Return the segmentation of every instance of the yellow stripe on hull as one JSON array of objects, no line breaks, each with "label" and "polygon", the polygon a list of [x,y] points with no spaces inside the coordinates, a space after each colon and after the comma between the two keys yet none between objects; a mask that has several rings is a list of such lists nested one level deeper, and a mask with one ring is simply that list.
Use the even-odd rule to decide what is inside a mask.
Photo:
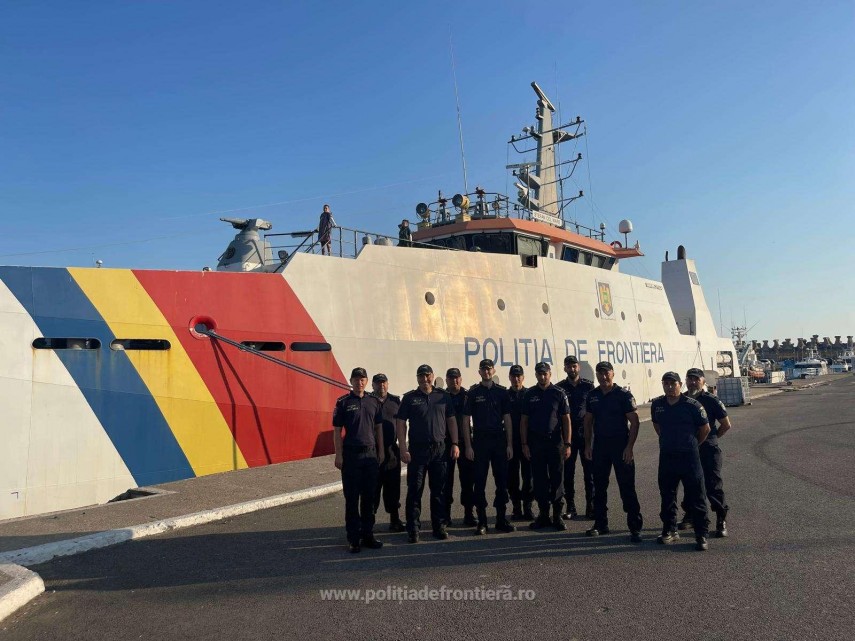
[{"label": "yellow stripe on hull", "polygon": [[166,351],[129,351],[125,352],[151,393],[195,473],[198,476],[248,467],[244,457],[216,403],[184,348],[165,318],[132,272],[126,270],[68,268],[69,272],[98,311],[118,339],[167,339],[172,347]]}]

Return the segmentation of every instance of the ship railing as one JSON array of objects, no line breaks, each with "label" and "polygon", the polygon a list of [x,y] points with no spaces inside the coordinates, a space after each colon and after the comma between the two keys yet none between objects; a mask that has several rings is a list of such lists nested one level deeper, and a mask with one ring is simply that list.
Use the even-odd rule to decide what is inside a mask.
[{"label": "ship railing", "polygon": [[[331,230],[329,249],[331,256],[347,258],[356,258],[364,246],[374,244],[384,246],[413,247],[458,251],[455,249],[433,244],[414,241],[368,231],[342,227],[335,227]],[[281,271],[297,253],[323,254],[323,250],[318,230],[312,230],[265,234],[265,240],[269,242],[272,250],[279,258],[279,265],[275,271]]]},{"label": "ship railing", "polygon": [[233,340],[223,336],[212,330],[203,324],[199,324],[193,329],[197,333],[206,336],[211,339],[215,340],[236,348],[241,351],[257,356],[265,360],[312,378],[347,391],[352,389],[350,385],[289,362],[279,359],[248,345]]}]

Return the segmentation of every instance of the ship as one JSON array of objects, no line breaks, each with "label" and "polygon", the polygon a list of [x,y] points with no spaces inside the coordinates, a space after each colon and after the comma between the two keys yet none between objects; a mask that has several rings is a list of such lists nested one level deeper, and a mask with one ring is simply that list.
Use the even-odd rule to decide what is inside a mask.
[{"label": "ship", "polygon": [[134,488],[333,453],[331,414],[335,399],[349,389],[348,376],[353,366],[387,374],[395,393],[416,387],[416,367],[427,362],[440,374],[450,367],[461,368],[465,381],[476,381],[479,360],[493,358],[500,378],[512,364],[522,364],[531,382],[536,362],[550,362],[557,381],[565,355],[576,354],[588,379],[598,361],[612,361],[617,384],[628,387],[641,403],[661,394],[661,374],[699,366],[708,372],[708,380],[740,375],[733,341],[718,336],[702,288],[698,270],[682,245],[671,259],[666,251],[659,281],[620,272],[621,263],[643,255],[628,220],[620,223],[622,238],[607,242],[605,228],[587,228],[566,218],[567,206],[584,193],[567,193],[565,179],[582,159],[581,153],[562,159],[560,147],[585,135],[582,118],[558,124],[555,107],[536,83],[531,83],[536,95],[535,123],[508,141],[523,161],[510,166],[518,191],[514,198],[480,188],[417,203],[414,232],[387,235],[335,226],[324,255],[317,229],[274,234],[271,223],[260,219],[223,219],[237,231],[214,270],[155,270],[0,266],[0,401],[4,409],[4,447],[0,459],[0,520],[106,502]]}]

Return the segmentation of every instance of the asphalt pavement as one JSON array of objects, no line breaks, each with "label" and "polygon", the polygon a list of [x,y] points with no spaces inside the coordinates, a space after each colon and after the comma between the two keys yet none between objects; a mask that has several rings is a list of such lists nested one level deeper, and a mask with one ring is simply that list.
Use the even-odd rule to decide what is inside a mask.
[{"label": "asphalt pavement", "polygon": [[[343,525],[343,497],[338,493],[327,498],[270,509],[33,566],[46,583],[46,593],[0,623],[1,639],[196,639],[200,638],[403,639],[493,639],[541,637],[564,639],[851,639],[855,625],[855,415],[855,376],[825,385],[783,393],[731,411],[735,428],[723,439],[725,488],[731,509],[728,539],[711,539],[708,553],[695,552],[691,533],[674,546],[655,545],[660,526],[656,480],[657,444],[650,422],[644,423],[636,450],[637,484],[645,519],[645,543],[630,543],[614,480],[609,495],[612,534],[594,539],[582,535],[590,521],[570,521],[568,533],[528,531],[475,537],[471,528],[453,527],[449,541],[433,541],[428,530],[419,545],[407,544],[405,534],[388,534],[382,519],[377,528],[385,548],[353,555],[346,552]],[[332,597],[328,590],[362,591]],[[459,521],[462,513],[456,503],[453,516]]]}]

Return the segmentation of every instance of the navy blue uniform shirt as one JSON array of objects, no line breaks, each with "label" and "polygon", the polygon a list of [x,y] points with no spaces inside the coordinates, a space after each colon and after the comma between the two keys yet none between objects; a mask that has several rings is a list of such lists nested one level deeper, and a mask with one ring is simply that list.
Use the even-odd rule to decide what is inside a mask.
[{"label": "navy blue uniform shirt", "polygon": [[[448,393],[451,398],[453,406],[453,411],[456,419],[458,430],[458,436],[462,445],[463,441],[464,418],[468,394],[467,389],[461,388],[457,394]],[[449,446],[451,441],[450,434],[446,434],[446,442]]]},{"label": "navy blue uniform shirt", "polygon": [[699,402],[682,394],[678,401],[672,405],[664,395],[653,400],[651,407],[651,420],[660,428],[659,442],[661,452],[689,452],[697,450],[698,446],[697,435],[698,428],[708,423],[707,415],[703,407]]},{"label": "navy blue uniform shirt", "polygon": [[519,432],[520,420],[522,413],[522,407],[525,395],[528,390],[524,386],[519,390],[515,390],[511,388],[506,389],[509,400],[509,413],[511,417],[514,435],[517,436]]},{"label": "navy blue uniform shirt", "polygon": [[465,413],[472,418],[473,432],[476,438],[480,434],[504,434],[504,427],[503,416],[510,413],[510,400],[507,393],[507,388],[495,383],[488,387],[479,383],[469,389]]},{"label": "navy blue uniform shirt", "polygon": [[574,385],[566,378],[556,384],[567,394],[570,405],[570,411],[571,423],[574,435],[579,436],[583,436],[584,432],[584,417],[586,413],[587,398],[589,394],[595,387],[594,383],[588,379],[580,378],[578,382]]},{"label": "navy blue uniform shirt", "polygon": [[728,416],[727,410],[721,401],[715,396],[703,390],[694,400],[698,401],[703,407],[707,414],[711,430],[704,444],[717,444],[718,428],[722,419]]},{"label": "navy blue uniform shirt", "polygon": [[381,414],[383,429],[384,448],[388,449],[391,446],[397,443],[395,420],[401,400],[398,396],[391,394],[387,394],[386,398],[383,400],[376,396],[381,405]]},{"label": "navy blue uniform shirt", "polygon": [[614,385],[609,393],[605,394],[598,386],[587,395],[586,412],[592,414],[594,421],[594,435],[600,437],[626,437],[629,432],[627,413],[636,411],[637,407],[634,397],[627,389]]},{"label": "navy blue uniform shirt", "polygon": [[439,443],[445,440],[447,432],[447,417],[454,417],[454,407],[451,395],[444,390],[434,387],[430,393],[426,394],[418,388],[404,394],[396,418],[403,420],[409,420],[409,444],[423,445],[431,443]]},{"label": "navy blue uniform shirt", "polygon": [[343,443],[345,448],[364,447],[371,447],[376,448],[375,425],[382,423],[381,409],[379,400],[372,395],[366,393],[361,398],[351,391],[337,400],[335,405],[332,424],[334,428],[345,428]]},{"label": "navy blue uniform shirt", "polygon": [[528,433],[537,434],[544,436],[551,436],[561,433],[561,427],[562,417],[569,414],[570,410],[567,395],[562,389],[550,383],[546,389],[542,389],[538,384],[526,391],[522,407],[522,414],[528,417]]}]

